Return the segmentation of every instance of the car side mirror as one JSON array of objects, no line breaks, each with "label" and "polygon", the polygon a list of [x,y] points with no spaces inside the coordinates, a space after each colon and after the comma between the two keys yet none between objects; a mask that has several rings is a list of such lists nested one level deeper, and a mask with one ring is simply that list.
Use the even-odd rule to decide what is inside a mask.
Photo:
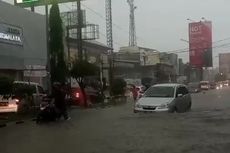
[{"label": "car side mirror", "polygon": [[177,97],[183,97],[183,94],[177,94]]}]

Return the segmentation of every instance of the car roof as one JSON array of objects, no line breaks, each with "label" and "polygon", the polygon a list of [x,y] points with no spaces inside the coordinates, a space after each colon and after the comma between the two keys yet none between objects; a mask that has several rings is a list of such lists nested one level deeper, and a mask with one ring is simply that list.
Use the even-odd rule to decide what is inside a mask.
[{"label": "car roof", "polygon": [[175,83],[161,83],[163,84],[158,84],[152,86],[154,87],[173,87],[184,86],[186,85]]},{"label": "car roof", "polygon": [[30,82],[22,81],[14,81],[14,83],[23,84],[34,85],[38,85],[39,87],[39,84],[34,82]]}]

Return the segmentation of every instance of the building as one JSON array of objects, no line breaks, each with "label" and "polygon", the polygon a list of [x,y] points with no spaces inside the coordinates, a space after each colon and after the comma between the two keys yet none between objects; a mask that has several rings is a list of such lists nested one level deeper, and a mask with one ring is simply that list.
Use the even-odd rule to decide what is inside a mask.
[{"label": "building", "polygon": [[15,80],[19,80],[34,81],[45,85],[45,78],[47,74],[45,70],[47,61],[47,49],[46,30],[45,26],[46,21],[44,16],[19,7],[14,6],[10,4],[0,1],[0,74],[4,75],[8,75],[15,78]]},{"label": "building", "polygon": [[[174,70],[175,60],[176,58],[176,64],[177,62],[177,55],[175,59],[173,57],[175,56],[169,56],[166,52],[167,58],[163,63],[162,61],[160,52],[154,49],[152,49],[141,47],[135,46],[133,47],[121,47],[119,52],[115,54],[114,59],[115,65],[114,74],[115,72],[115,77],[121,77],[127,79],[134,79],[147,80],[147,82],[145,81],[148,85],[153,83],[162,82],[166,82],[175,81],[176,74],[176,70]],[[118,65],[119,62],[119,67]]]},{"label": "building", "polygon": [[[122,77],[128,79],[140,79],[143,77],[147,77],[147,76],[143,74],[148,74],[148,77],[154,78],[155,77],[153,72],[149,73],[145,72],[146,71],[152,71],[153,67],[150,66],[153,66],[160,62],[159,56],[159,52],[157,50],[153,49],[146,48],[142,47],[134,46],[130,46],[132,47],[121,47],[119,51],[120,52],[115,53],[114,56],[114,60],[115,66],[114,70],[115,74],[115,77]],[[145,67],[147,68],[142,68]]]},{"label": "building", "polygon": [[230,53],[223,53],[219,54],[219,72],[225,74],[229,80],[230,78]]},{"label": "building", "polygon": [[[94,24],[88,23],[86,20],[86,11],[82,9],[82,48],[83,60],[87,60],[87,61],[100,67],[100,74],[101,79],[105,78],[108,83],[108,79],[109,74],[108,71],[109,67],[108,62],[108,50],[112,49],[102,43],[101,43],[95,40],[100,38],[99,37],[99,26]],[[75,62],[78,58],[78,42],[77,38],[78,16],[77,10],[72,10],[68,12],[62,12],[60,15],[63,23],[64,35],[64,46],[67,57],[66,60],[69,64],[70,65]]]},{"label": "building", "polygon": [[171,53],[161,52],[160,55],[160,63],[165,64],[172,65],[173,67],[174,76],[175,75],[179,75],[179,70],[178,59],[178,55],[173,53]]},{"label": "building", "polygon": [[[108,81],[108,71],[109,67],[108,60],[108,50],[110,50],[110,48],[102,43],[99,42],[94,40],[86,40],[84,41],[83,42],[83,59],[88,61],[89,62],[98,66],[99,68],[100,66],[102,76]],[[77,48],[78,48],[77,44],[77,40],[73,38],[69,38],[66,42],[66,43],[68,42],[69,43],[70,51],[70,63],[71,63],[75,62],[78,58],[78,52]],[[65,45],[65,49],[67,52],[67,45]]]},{"label": "building", "polygon": [[215,77],[218,73],[219,69],[217,68],[207,68],[203,70],[203,80],[207,80],[211,82],[214,82],[215,81]]},{"label": "building", "polygon": [[179,75],[182,76],[186,74],[184,74],[185,64],[183,62],[182,58],[180,58],[178,59],[179,71]]},{"label": "building", "polygon": [[160,62],[159,55],[159,51],[158,51],[154,49],[147,48],[135,46],[130,46],[132,47],[121,47],[118,53],[116,53],[116,59],[126,59],[138,61],[142,66],[147,65],[154,65]]}]

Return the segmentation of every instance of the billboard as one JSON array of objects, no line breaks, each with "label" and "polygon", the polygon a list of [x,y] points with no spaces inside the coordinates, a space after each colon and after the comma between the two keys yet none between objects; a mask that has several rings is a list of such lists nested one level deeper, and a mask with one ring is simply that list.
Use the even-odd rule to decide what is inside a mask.
[{"label": "billboard", "polygon": [[29,3],[38,1],[40,0],[16,0],[17,3]]},{"label": "billboard", "polygon": [[189,52],[190,62],[191,66],[198,68],[207,67],[212,67],[213,63],[212,62],[212,23],[209,21],[199,21],[201,22],[197,22],[189,23]]}]

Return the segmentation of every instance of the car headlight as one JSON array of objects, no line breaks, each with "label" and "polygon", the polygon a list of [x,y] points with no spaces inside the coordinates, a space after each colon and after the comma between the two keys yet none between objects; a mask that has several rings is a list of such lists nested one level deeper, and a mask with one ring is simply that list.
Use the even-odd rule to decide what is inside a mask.
[{"label": "car headlight", "polygon": [[169,103],[165,103],[167,104],[160,104],[162,105],[158,106],[158,109],[162,109],[167,108],[169,107]]},{"label": "car headlight", "polygon": [[138,102],[136,105],[136,108],[141,108],[141,106]]}]

